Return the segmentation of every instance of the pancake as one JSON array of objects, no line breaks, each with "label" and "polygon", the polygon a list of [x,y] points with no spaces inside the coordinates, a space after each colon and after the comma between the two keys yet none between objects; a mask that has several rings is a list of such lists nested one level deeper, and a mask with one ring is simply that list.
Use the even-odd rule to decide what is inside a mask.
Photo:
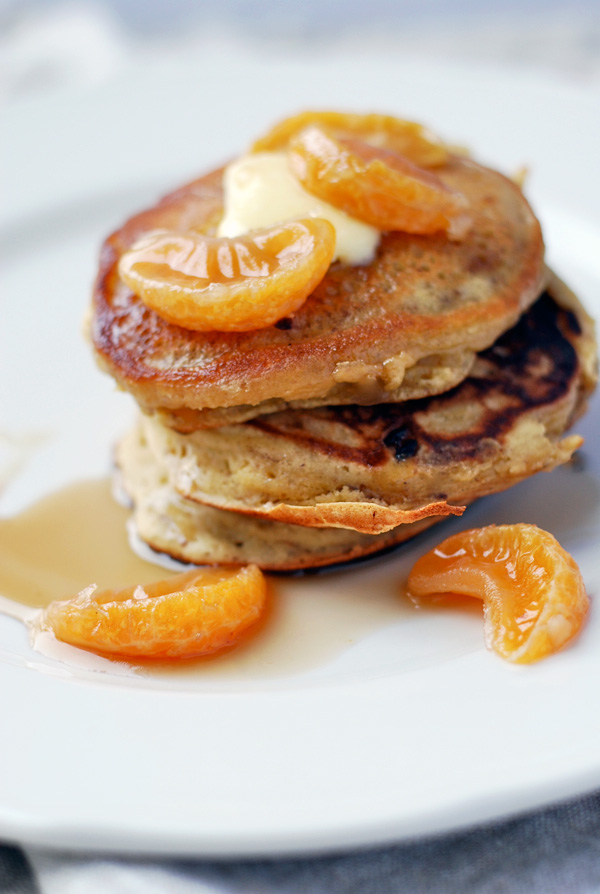
[{"label": "pancake", "polygon": [[439,396],[404,403],[289,410],[239,424],[181,434],[148,417],[140,419],[138,438],[146,446],[162,476],[181,497],[221,509],[307,527],[346,528],[372,536],[430,516],[461,512],[462,505],[568,461],[582,441],[577,435],[561,436],[582,411],[597,376],[593,324],[575,297],[555,276],[549,289],[495,345],[479,354],[469,376],[456,388]]},{"label": "pancake", "polygon": [[474,223],[464,241],[452,242],[444,235],[416,236],[398,232],[383,234],[375,260],[366,266],[334,265],[297,314],[265,329],[242,333],[195,333],[167,323],[149,309],[119,280],[117,269],[120,255],[145,233],[156,228],[214,233],[223,212],[222,171],[213,172],[166,197],[155,207],[131,219],[104,243],[94,294],[90,336],[99,364],[149,412],[160,411],[162,421],[184,430],[220,425],[283,409],[348,404],[371,405],[380,402],[421,398],[446,391],[467,375],[477,352],[489,347],[539,295],[544,283],[543,244],[539,224],[516,183],[463,157],[452,157],[435,172],[448,186],[466,195]]},{"label": "pancake", "polygon": [[388,532],[374,536],[339,528],[318,529],[242,515],[202,505],[183,497],[174,490],[153,456],[140,431],[136,428],[118,446],[119,484],[134,504],[130,531],[134,549],[144,555],[139,543],[154,550],[153,562],[168,559],[195,564],[238,564],[255,563],[265,570],[278,571],[308,570],[365,558],[389,549],[411,538],[440,519],[434,517],[398,527]]},{"label": "pancake", "polygon": [[[442,393],[460,383],[469,372],[477,356],[471,351],[456,351],[426,357],[405,371],[402,383],[398,388],[390,391],[382,391],[379,380],[374,376],[368,376],[359,384],[336,387],[330,398],[334,406],[355,403],[368,406],[382,401],[399,402]],[[154,416],[164,424],[180,432],[187,433],[200,429],[212,428],[249,420],[257,416],[258,407],[248,404],[234,407],[195,409],[185,407],[173,410],[162,408],[153,412]],[[290,408],[307,409],[323,406],[323,399],[317,399],[287,402],[279,397],[260,403],[260,415],[279,412]]]}]

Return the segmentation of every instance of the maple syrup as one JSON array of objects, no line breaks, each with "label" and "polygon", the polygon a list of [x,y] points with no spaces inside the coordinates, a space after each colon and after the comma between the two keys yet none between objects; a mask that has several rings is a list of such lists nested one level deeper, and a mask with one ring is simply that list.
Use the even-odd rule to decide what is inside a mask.
[{"label": "maple syrup", "polygon": [[[93,582],[103,589],[156,582],[174,573],[137,556],[129,544],[125,526],[130,512],[114,500],[109,479],[75,483],[45,497],[16,516],[0,518],[0,611],[25,619],[54,600],[70,598]],[[181,662],[135,662],[143,673],[194,673],[212,677],[262,678],[286,675],[318,667],[335,658],[368,633],[399,620],[410,608],[402,603],[395,575],[382,575],[380,586],[365,593],[358,568],[350,574],[346,571],[297,578],[270,575],[271,605],[265,621],[237,647],[212,658]]]}]

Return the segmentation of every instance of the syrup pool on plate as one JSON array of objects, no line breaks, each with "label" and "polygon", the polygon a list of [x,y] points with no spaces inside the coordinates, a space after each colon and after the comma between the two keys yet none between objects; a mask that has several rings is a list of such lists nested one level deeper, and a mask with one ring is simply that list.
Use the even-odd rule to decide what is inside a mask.
[{"label": "syrup pool on plate", "polygon": [[[153,583],[169,576],[170,572],[135,555],[125,534],[129,511],[114,500],[109,479],[76,482],[44,498],[15,516],[0,519],[0,588],[2,613],[26,619],[54,600],[68,599],[93,582],[101,589]],[[203,676],[256,678],[283,676],[319,667],[343,653],[359,639],[400,619],[413,611],[403,599],[400,575],[387,575],[375,591],[352,586],[347,571],[298,578],[269,575],[270,605],[266,619],[236,647],[214,657],[181,662],[134,662],[142,673],[195,673]],[[53,657],[68,659],[72,647],[53,649]]]}]

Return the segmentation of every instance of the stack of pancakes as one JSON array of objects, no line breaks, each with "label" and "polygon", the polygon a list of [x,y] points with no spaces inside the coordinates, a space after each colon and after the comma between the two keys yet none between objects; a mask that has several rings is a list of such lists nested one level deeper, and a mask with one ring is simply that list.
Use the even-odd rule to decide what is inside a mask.
[{"label": "stack of pancakes", "polygon": [[517,184],[463,157],[451,156],[437,175],[467,198],[473,226],[463,241],[450,241],[444,233],[428,236],[384,232],[373,263],[355,267],[335,263],[298,313],[268,328],[243,333],[193,332],[168,323],[142,303],[118,277],[120,256],[151,229],[214,234],[223,213],[222,169],[189,184],[133,218],[105,242],[94,295],[90,337],[99,363],[135,398],[143,412],[116,452],[121,481],[133,503],[136,534],[155,550],[192,563],[256,563],[265,569],[290,570],[323,566],[371,554],[406,540],[446,515],[460,514],[471,501],[568,461],[582,439],[562,435],[582,410],[595,383],[596,357],[593,324],[573,294],[545,266],[541,228]]}]

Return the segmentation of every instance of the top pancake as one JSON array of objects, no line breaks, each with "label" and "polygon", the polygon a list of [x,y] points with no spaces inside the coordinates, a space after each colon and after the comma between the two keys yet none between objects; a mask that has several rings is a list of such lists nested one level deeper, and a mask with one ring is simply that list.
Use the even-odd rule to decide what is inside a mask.
[{"label": "top pancake", "polygon": [[447,390],[468,374],[476,352],[488,347],[511,326],[540,293],[544,284],[543,245],[540,227],[518,186],[508,179],[465,158],[454,157],[435,173],[450,187],[462,192],[469,201],[473,227],[463,242],[451,242],[445,235],[417,236],[397,232],[384,234],[372,264],[352,267],[336,263],[296,315],[263,330],[239,333],[197,333],[169,324],[148,308],[118,279],[119,256],[146,232],[161,228],[183,232],[194,230],[213,234],[222,215],[222,171],[216,171],[171,194],[153,208],[134,217],[105,241],[94,294],[90,336],[99,362],[147,410],[161,412],[167,423],[183,430],[224,424],[283,408],[353,403],[366,404],[422,397]]}]

